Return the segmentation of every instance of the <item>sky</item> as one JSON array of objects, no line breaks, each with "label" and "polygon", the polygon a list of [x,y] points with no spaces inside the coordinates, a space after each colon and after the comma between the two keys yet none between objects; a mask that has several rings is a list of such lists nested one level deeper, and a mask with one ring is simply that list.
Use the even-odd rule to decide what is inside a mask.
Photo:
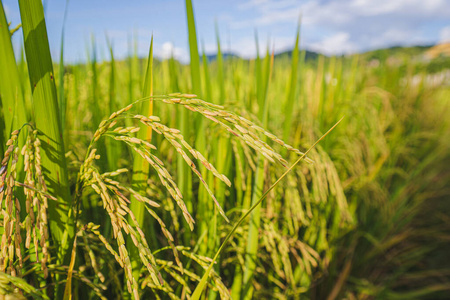
[{"label": "sky", "polygon": [[[341,55],[394,46],[428,45],[450,40],[450,0],[278,0],[193,0],[194,11],[200,52],[203,48],[207,54],[215,53],[217,49],[215,24],[217,24],[223,52],[232,52],[248,59],[256,55],[255,34],[257,31],[260,51],[264,51],[268,44],[276,53],[293,48],[298,22],[301,15],[301,48],[320,52],[327,55]],[[187,24],[185,13],[185,0],[131,0],[127,1],[109,0],[44,0],[47,30],[53,59],[58,62],[65,8],[68,4],[64,43],[65,60],[69,62],[85,61],[94,38],[96,43],[97,57],[102,60],[110,59],[107,44],[107,37],[112,43],[116,58],[123,58],[135,48],[140,56],[147,56],[152,33],[154,38],[154,54],[160,58],[166,58],[173,54],[178,59],[186,63],[189,59]],[[20,23],[20,15],[17,0],[2,0],[8,20],[14,26]],[[19,49],[22,42],[22,30],[13,35],[14,46]]]}]

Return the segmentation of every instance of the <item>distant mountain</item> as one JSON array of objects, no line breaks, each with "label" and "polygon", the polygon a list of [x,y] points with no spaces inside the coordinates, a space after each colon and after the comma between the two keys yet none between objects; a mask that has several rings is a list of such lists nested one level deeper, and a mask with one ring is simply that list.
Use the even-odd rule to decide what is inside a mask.
[{"label": "distant mountain", "polygon": [[[239,58],[239,56],[233,53],[229,52],[225,53],[222,53],[222,57],[225,59],[232,58]],[[206,55],[208,62],[211,62],[217,60],[217,54],[209,54],[211,55]]]},{"label": "distant mountain", "polygon": [[415,71],[422,70],[428,74],[438,73],[450,69],[450,43],[442,43],[437,45],[423,46],[399,47],[393,47],[365,52],[360,54],[362,58],[372,65],[378,65],[381,60],[392,66],[400,66],[402,62],[409,61],[415,62]]},{"label": "distant mountain", "polygon": [[[320,53],[315,52],[307,50],[306,51],[305,56],[305,60],[316,60],[320,54]],[[287,50],[289,51],[285,51],[275,54],[274,57],[275,59],[284,58],[284,57],[291,58],[292,56],[292,50]],[[223,53],[223,57],[224,59],[231,58],[240,58],[240,56],[236,54],[230,52],[228,53]],[[208,62],[211,62],[217,60],[217,54],[209,54],[211,55],[206,55]]]},{"label": "distant mountain", "polygon": [[[358,55],[363,55],[367,59],[380,59],[389,57],[394,56],[410,56],[410,57],[422,55],[433,52],[430,56],[435,55],[434,53],[443,53],[443,55],[449,55],[450,48],[448,44],[443,44],[439,45],[430,45],[408,46],[396,46],[384,48],[358,53]],[[302,51],[306,51],[305,56],[305,60],[315,61],[319,56],[323,56],[327,57],[328,56],[318,52],[307,50],[300,50]],[[293,50],[288,50],[275,54],[274,57],[275,59],[286,58],[291,58]],[[215,55],[210,55],[210,56],[214,61]],[[233,57],[239,57],[238,55],[232,54]]]},{"label": "distant mountain", "polygon": [[[443,52],[443,55],[449,55],[450,51],[450,47],[449,44],[442,44],[440,45],[430,45],[408,46],[395,46],[386,48],[378,49],[360,53],[357,55],[363,55],[367,59],[379,59],[394,56],[404,55],[412,57],[414,56],[423,55],[427,53],[433,52],[433,54],[429,54],[429,56],[435,55],[439,55]],[[320,56],[328,56],[317,52],[306,50],[305,60],[316,60]],[[275,58],[279,58],[286,57],[291,58],[292,54],[292,50],[290,50],[275,54]]]},{"label": "distant mountain", "polygon": [[425,56],[430,59],[434,59],[439,57],[441,56],[446,57],[450,57],[450,42],[446,42],[448,43],[442,43],[434,46],[430,48],[425,52]]},{"label": "distant mountain", "polygon": [[[344,56],[350,58],[355,55],[358,55],[368,61],[375,60],[383,60],[391,57],[399,59],[409,59],[413,58],[417,60],[433,61],[439,70],[447,68],[450,66],[450,43],[443,43],[445,44],[410,46],[396,46],[368,51]],[[317,52],[303,49],[300,51],[305,51],[305,61],[315,62],[321,56],[328,57],[330,56]],[[275,59],[291,59],[293,50],[289,50],[277,53],[274,56]],[[242,59],[240,56],[232,52],[226,52],[222,54],[224,59]],[[214,53],[206,55],[208,62],[213,62],[217,60],[217,54]],[[147,59],[146,57],[140,57],[139,59],[141,64],[145,64]],[[160,63],[163,59],[154,57],[154,63]],[[189,63],[177,61],[177,63],[184,65]],[[200,54],[200,61],[202,60],[202,56]],[[116,60],[117,63],[123,60]],[[78,64],[84,64],[83,62]]]},{"label": "distant mountain", "polygon": [[[324,55],[313,51],[305,50],[300,50],[302,51],[306,51],[305,56],[305,60],[316,60],[319,56],[320,55]],[[274,55],[274,58],[277,59],[286,57],[291,59],[293,50],[289,50],[287,51],[281,52]]]},{"label": "distant mountain", "polygon": [[402,46],[396,46],[374,50],[369,51],[362,53],[367,59],[382,59],[388,57],[401,55],[414,56],[421,55],[435,45],[423,45],[421,46],[410,46],[406,47]]}]

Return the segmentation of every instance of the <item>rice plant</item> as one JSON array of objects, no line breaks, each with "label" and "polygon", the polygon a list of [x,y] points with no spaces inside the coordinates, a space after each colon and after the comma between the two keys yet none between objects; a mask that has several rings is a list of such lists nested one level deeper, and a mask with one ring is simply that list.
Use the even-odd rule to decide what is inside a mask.
[{"label": "rice plant", "polygon": [[288,299],[445,299],[450,291],[450,266],[446,258],[450,233],[448,214],[450,146],[449,102],[450,85],[431,74],[431,63],[406,57],[394,60],[374,52],[346,57],[319,57],[312,61],[301,47],[300,21],[291,56],[277,55],[268,47],[254,59],[224,58],[217,24],[217,60],[200,59],[195,22],[195,2],[185,1],[191,61],[187,66],[171,58],[163,61],[153,57],[153,37],[148,37],[149,57],[137,57],[136,38],[130,34],[128,59],[117,60],[112,39],[108,38],[109,61],[97,61],[97,36],[86,46],[90,57],[82,64],[52,63],[41,0],[19,1],[21,29],[25,42],[21,58],[16,61],[11,40],[16,28],[10,25],[0,4],[0,149],[2,153],[0,180],[0,297],[7,299]]}]

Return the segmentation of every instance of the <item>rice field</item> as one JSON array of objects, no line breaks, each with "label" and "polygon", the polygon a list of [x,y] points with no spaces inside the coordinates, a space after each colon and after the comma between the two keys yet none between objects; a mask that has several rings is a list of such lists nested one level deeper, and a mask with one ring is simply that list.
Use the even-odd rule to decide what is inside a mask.
[{"label": "rice field", "polygon": [[[301,47],[300,25],[293,39],[293,51],[288,55],[276,55],[269,46],[252,60],[223,56],[220,35],[216,36],[218,51],[213,61],[198,49],[192,1],[186,0],[190,53],[190,63],[153,58],[153,37],[149,37],[149,55],[143,58],[132,52],[125,61],[114,59],[114,47],[109,43],[109,60],[98,62],[95,38],[89,46],[90,56],[84,64],[54,64],[51,57],[41,0],[19,0],[22,32],[10,28],[0,1],[0,150],[2,159],[0,169],[1,248],[0,257],[0,299],[405,299],[447,299],[450,292],[450,204],[450,109],[449,58],[423,59],[423,50],[375,51],[357,55],[309,58]],[[10,34],[23,34],[25,42],[19,58],[15,58]]]}]

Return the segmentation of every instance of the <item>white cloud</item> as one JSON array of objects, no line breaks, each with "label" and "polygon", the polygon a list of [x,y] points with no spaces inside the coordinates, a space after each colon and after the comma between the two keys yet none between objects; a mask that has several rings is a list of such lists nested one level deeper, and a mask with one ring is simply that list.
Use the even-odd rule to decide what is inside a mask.
[{"label": "white cloud", "polygon": [[374,47],[382,47],[384,43],[385,44],[387,43],[391,45],[398,45],[402,43],[403,42],[408,41],[408,43],[413,43],[417,41],[413,30],[404,29],[396,28],[391,28],[381,33],[381,34],[374,38],[372,38],[372,41],[371,46]]},{"label": "white cloud", "polygon": [[298,1],[292,0],[279,0],[275,1],[271,0],[250,0],[250,1],[243,3],[242,3],[238,5],[238,9],[242,10],[251,9],[255,8],[267,11],[271,11],[271,10],[283,8],[287,8],[298,5]]},{"label": "white cloud", "polygon": [[300,14],[301,2],[294,0],[281,0],[277,1],[271,0],[250,0],[250,1],[239,4],[237,8],[241,11],[247,11],[252,10],[256,11],[258,15],[257,17],[243,20],[234,20],[230,22],[231,29],[239,29],[247,27],[255,27],[274,24],[276,23],[291,22],[296,23]]},{"label": "white cloud", "polygon": [[179,60],[184,63],[189,61],[189,56],[188,52],[184,49],[179,47],[175,47],[173,43],[171,42],[166,42],[161,45],[155,45],[155,49],[154,50],[155,56],[156,56],[163,59],[167,59],[172,57],[172,56],[178,60]]},{"label": "white cloud", "polygon": [[348,54],[356,51],[357,47],[354,43],[350,41],[350,34],[347,32],[340,32],[325,38],[317,43],[312,43],[310,47],[311,49],[322,53],[327,55]]},{"label": "white cloud", "polygon": [[344,23],[351,19],[351,15],[347,6],[346,1],[337,1],[324,4],[314,1],[301,2],[290,0],[279,1],[273,0],[251,0],[237,7],[241,10],[254,10],[257,14],[256,18],[244,20],[236,20],[230,24],[233,29],[238,29],[246,27],[252,27],[264,25],[270,25],[280,23],[296,23],[300,15],[302,15],[302,24],[320,24],[326,21],[326,23]]},{"label": "white cloud", "polygon": [[[272,39],[268,37],[259,37],[259,52],[261,56],[264,56],[268,46],[270,52],[274,51],[275,54],[283,51],[290,50],[294,47],[295,37],[277,37]],[[239,55],[240,57],[248,59],[256,57],[256,44],[253,38],[244,37],[239,39],[231,41],[231,50],[227,44],[226,48],[222,48],[222,52],[230,52]],[[207,54],[216,53],[217,47],[214,43],[209,45],[205,45],[206,51]]]},{"label": "white cloud", "polygon": [[[213,53],[216,54],[217,52],[217,43],[204,43],[206,44],[201,44],[199,48],[200,53],[204,52],[202,51],[204,50],[206,55]],[[228,50],[227,48],[225,51],[223,43],[222,45],[221,43],[221,51],[223,52]]]},{"label": "white cloud", "polygon": [[348,23],[355,17],[348,8],[343,8],[343,2],[333,2],[322,5],[319,2],[309,1],[300,7],[302,14],[302,24],[313,26],[319,25],[320,26],[328,24],[344,24]]},{"label": "white cloud", "polygon": [[[386,0],[373,1],[369,0],[353,0],[349,6],[359,12],[363,15],[377,15],[391,13],[399,10],[406,4],[407,0],[398,0],[394,1]],[[427,1],[422,1],[425,2]]]},{"label": "white cloud", "polygon": [[261,7],[259,6],[264,5],[271,2],[267,0],[251,0],[249,1],[244,3],[240,3],[238,6],[238,9],[244,10],[246,9],[250,9],[256,7]]},{"label": "white cloud", "polygon": [[274,24],[279,23],[287,22],[291,23],[295,23],[298,19],[300,15],[300,9],[296,7],[289,7],[285,9],[275,9],[271,10],[262,8],[260,16],[254,19],[244,20],[235,20],[231,22],[230,27],[233,29],[239,29],[247,27],[255,27]]},{"label": "white cloud", "polygon": [[450,42],[450,26],[447,26],[441,29],[439,34],[440,42]]},{"label": "white cloud", "polygon": [[[450,0],[363,0],[305,1],[285,0],[281,1],[271,0],[249,0],[239,5],[237,10],[247,12],[254,17],[243,19],[235,17],[230,22],[231,29],[240,29],[248,27],[258,27],[270,25],[273,29],[282,24],[292,23],[294,27],[300,13],[302,17],[302,44],[309,48],[331,54],[340,54],[396,45],[405,45],[420,44],[436,42],[439,27],[435,25],[428,25],[439,20],[447,23],[450,18]],[[431,29],[427,26],[435,27],[435,33],[432,38],[428,33]],[[442,30],[441,39],[447,38],[448,30]]]},{"label": "white cloud", "polygon": [[253,39],[245,37],[231,43],[232,51],[244,58],[251,58],[255,57],[256,53],[256,49],[255,42]]},{"label": "white cloud", "polygon": [[361,15],[372,16],[387,14],[399,14],[422,13],[420,14],[429,13],[437,13],[446,3],[442,0],[429,0],[425,1],[421,0],[380,0],[376,1],[370,0],[353,0],[349,3],[349,7],[360,13]]},{"label": "white cloud", "polygon": [[244,21],[235,19],[231,26],[235,28],[258,25],[268,25],[283,22],[296,22],[301,11],[302,15],[302,23],[314,25],[339,24],[349,23],[358,18],[370,16],[384,16],[388,15],[395,19],[395,15],[399,16],[419,18],[434,16],[450,17],[450,1],[442,0],[376,0],[350,0],[328,1],[315,1],[311,0],[307,1],[284,0],[280,1],[274,0],[250,0],[237,6],[239,10],[247,11],[252,10],[256,12],[257,16],[252,19]]}]

